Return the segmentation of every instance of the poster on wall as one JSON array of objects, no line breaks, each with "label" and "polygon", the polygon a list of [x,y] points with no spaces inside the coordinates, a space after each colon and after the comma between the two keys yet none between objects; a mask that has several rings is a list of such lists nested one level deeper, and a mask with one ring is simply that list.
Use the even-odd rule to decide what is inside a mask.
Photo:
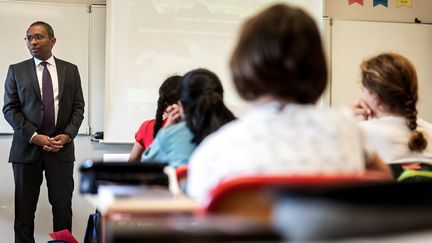
[{"label": "poster on wall", "polygon": [[[412,0],[395,0],[396,2],[396,6],[397,8],[406,7],[411,9],[412,7]],[[372,0],[373,2],[373,7],[382,6],[388,8],[388,0]],[[364,0],[348,0],[348,5],[352,5],[354,4],[364,6]]]}]

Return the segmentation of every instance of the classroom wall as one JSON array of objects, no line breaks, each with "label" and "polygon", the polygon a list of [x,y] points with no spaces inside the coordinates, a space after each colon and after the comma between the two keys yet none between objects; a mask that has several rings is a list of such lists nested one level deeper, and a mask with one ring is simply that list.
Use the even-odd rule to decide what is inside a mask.
[{"label": "classroom wall", "polygon": [[396,4],[396,0],[389,0],[387,8],[381,5],[373,6],[373,0],[364,0],[364,6],[356,3],[349,5],[347,0],[325,0],[324,7],[324,16],[335,19],[346,20],[384,21],[393,22],[402,22],[413,23],[415,18],[420,19],[424,23],[432,23],[432,1],[428,0],[412,0],[412,4],[411,9],[405,6],[397,7]]},{"label": "classroom wall", "polygon": [[53,3],[57,3],[74,4],[100,4],[104,5],[106,4],[106,0],[16,0],[14,1],[31,2],[36,2]]},{"label": "classroom wall", "polygon": [[[373,0],[364,0],[364,6],[356,3],[349,5],[347,0],[326,0],[324,8],[325,22],[324,29],[331,38],[324,38],[331,43],[328,49],[330,63],[329,102],[332,106],[339,106],[349,104],[361,96],[359,80],[360,73],[359,66],[362,60],[382,52],[394,52],[402,54],[412,61],[417,70],[419,86],[419,101],[417,105],[419,116],[429,121],[432,120],[432,114],[430,107],[432,100],[429,95],[432,88],[431,71],[429,67],[432,57],[424,54],[432,51],[430,44],[432,40],[432,1],[426,0],[412,0],[411,8],[405,6],[396,7],[397,0],[388,0],[388,8],[380,5],[372,6]],[[420,20],[421,24],[414,23],[415,17]]]}]

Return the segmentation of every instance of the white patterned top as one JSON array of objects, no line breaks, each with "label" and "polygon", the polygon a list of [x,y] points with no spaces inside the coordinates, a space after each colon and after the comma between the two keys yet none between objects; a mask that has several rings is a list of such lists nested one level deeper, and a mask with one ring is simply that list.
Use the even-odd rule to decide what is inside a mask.
[{"label": "white patterned top", "polygon": [[419,118],[417,120],[417,129],[423,132],[427,139],[428,144],[425,150],[421,152],[413,152],[409,150],[408,143],[411,133],[407,125],[404,117],[396,116],[386,116],[381,118],[364,121],[360,123],[361,128],[365,131],[366,136],[370,142],[374,147],[382,160],[388,164],[408,162],[421,162],[432,163],[432,124],[425,121]]},{"label": "white patterned top", "polygon": [[206,202],[209,191],[225,178],[241,175],[263,173],[303,175],[308,174],[334,174],[338,173],[357,174],[364,172],[367,159],[372,153],[372,149],[366,142],[356,120],[348,109],[332,110],[309,105],[290,104],[283,106],[276,102],[270,102],[265,104],[255,107],[244,116],[226,125],[205,139],[192,155],[189,162],[187,193],[202,203]]}]

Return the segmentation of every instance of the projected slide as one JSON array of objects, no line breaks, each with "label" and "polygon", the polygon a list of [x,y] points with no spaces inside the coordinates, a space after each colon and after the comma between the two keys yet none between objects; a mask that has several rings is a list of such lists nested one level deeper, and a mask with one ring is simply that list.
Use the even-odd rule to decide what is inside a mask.
[{"label": "projected slide", "polygon": [[[246,105],[236,94],[232,84],[228,70],[228,62],[231,51],[236,40],[239,29],[243,19],[275,1],[251,0],[219,0],[215,1],[204,0],[107,0],[107,75],[105,105],[105,140],[111,140],[121,142],[133,142],[135,132],[143,121],[154,118],[159,85],[169,76],[175,74],[181,75],[195,68],[206,68],[216,73],[222,81],[225,91],[225,102],[236,115],[240,115],[246,109]],[[322,10],[322,4],[316,4],[318,8]],[[308,1],[287,1],[304,3]]]}]

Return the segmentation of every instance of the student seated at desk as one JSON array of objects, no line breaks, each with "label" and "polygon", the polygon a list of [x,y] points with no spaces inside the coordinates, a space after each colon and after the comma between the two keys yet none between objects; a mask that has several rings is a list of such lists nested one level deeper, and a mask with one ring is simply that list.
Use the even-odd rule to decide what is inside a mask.
[{"label": "student seated at desk", "polygon": [[156,114],[154,119],[144,121],[135,135],[135,142],[132,149],[129,157],[129,161],[139,161],[141,158],[144,151],[149,147],[159,130],[166,124],[167,120],[167,115],[166,111],[169,106],[177,103],[178,87],[181,77],[182,76],[175,75],[166,79],[162,84],[159,89],[159,97],[157,103],[157,109]]},{"label": "student seated at desk", "polygon": [[[361,81],[363,88],[363,94],[361,99],[354,104],[354,108],[357,114],[362,115],[364,119],[360,124],[366,134],[372,145],[376,148],[379,155],[387,164],[391,164],[396,177],[402,172],[403,167],[419,169],[423,167],[431,168],[432,162],[432,124],[422,119],[417,117],[417,111],[416,106],[418,98],[418,85],[416,71],[413,65],[408,59],[401,55],[393,53],[383,53],[364,61],[361,65]],[[402,165],[408,163],[412,165]]]},{"label": "student seated at desk", "polygon": [[378,158],[365,141],[354,117],[350,111],[333,110],[316,107],[315,103],[323,93],[327,82],[326,62],[319,32],[314,20],[302,9],[280,4],[270,7],[248,20],[244,24],[237,44],[231,58],[230,65],[235,87],[241,97],[250,102],[251,110],[240,118],[228,124],[209,136],[197,148],[190,159],[187,186],[188,194],[203,204],[207,202],[211,190],[223,179],[248,174],[272,174],[305,175],[328,174],[360,174],[376,172],[387,179],[391,178],[390,170]]},{"label": "student seated at desk", "polygon": [[175,167],[186,164],[195,148],[206,136],[215,131],[225,124],[235,119],[234,115],[225,105],[223,101],[223,90],[222,85],[218,77],[210,71],[205,69],[197,69],[186,73],[180,81],[178,97],[179,100],[178,105],[180,112],[172,112],[168,109],[169,117],[166,127],[160,130],[150,147],[146,151],[143,156],[142,161],[151,160],[166,162]]}]

